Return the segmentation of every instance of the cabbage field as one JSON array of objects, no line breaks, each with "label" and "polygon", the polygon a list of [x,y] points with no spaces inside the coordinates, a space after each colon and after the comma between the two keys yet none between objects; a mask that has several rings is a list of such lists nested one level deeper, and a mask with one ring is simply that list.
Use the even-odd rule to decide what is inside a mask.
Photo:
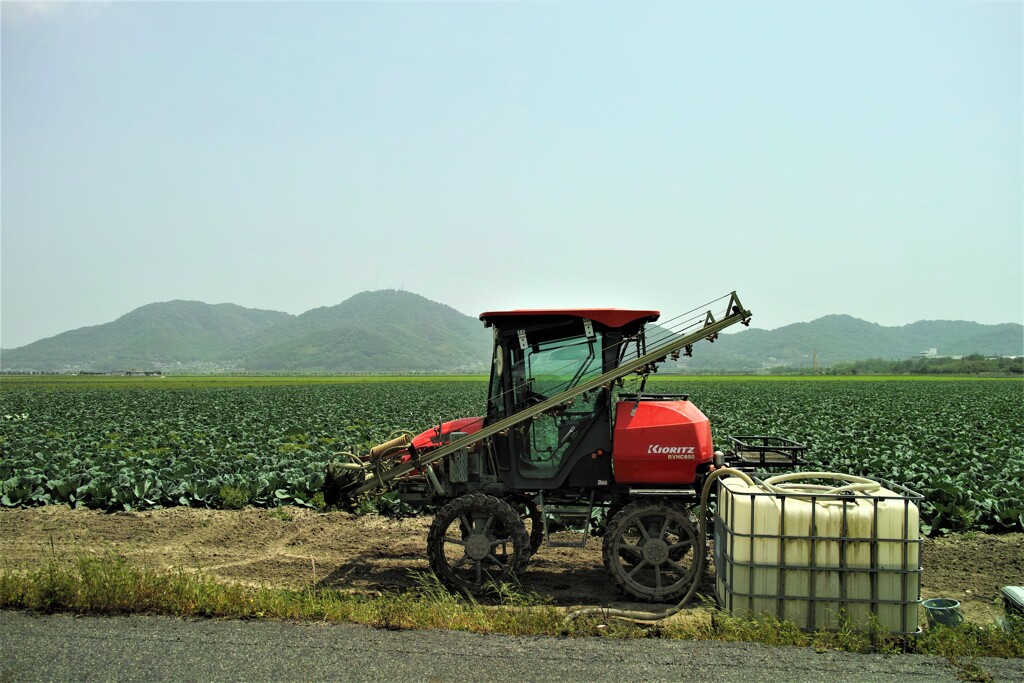
[{"label": "cabbage field", "polygon": [[[481,413],[487,384],[480,380],[327,382],[189,381],[172,378],[93,383],[72,378],[37,381],[0,379],[0,505],[9,507],[64,504],[115,511],[183,505],[206,507],[316,505],[326,463],[334,452],[354,446],[365,447],[385,439],[395,428],[419,431],[442,420]],[[921,511],[926,533],[936,534],[972,529],[991,531],[1024,531],[1024,383],[1013,380],[841,380],[658,378],[655,392],[686,392],[711,420],[718,447],[727,447],[729,434],[773,434],[808,443],[811,467],[891,479],[925,495]]]}]

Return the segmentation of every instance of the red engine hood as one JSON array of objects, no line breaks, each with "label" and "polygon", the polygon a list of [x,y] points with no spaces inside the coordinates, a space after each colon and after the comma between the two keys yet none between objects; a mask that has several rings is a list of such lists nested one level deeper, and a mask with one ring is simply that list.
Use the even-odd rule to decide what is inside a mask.
[{"label": "red engine hood", "polygon": [[636,404],[632,402],[618,402],[613,437],[613,458],[614,476],[617,483],[652,485],[666,484],[689,485],[696,481],[697,466],[713,461],[713,444],[709,419],[689,400],[645,400]]},{"label": "red engine hood", "polygon": [[470,417],[444,422],[439,427],[433,427],[421,433],[412,439],[411,447],[416,453],[437,448],[445,441],[442,437],[453,432],[463,432],[467,434],[474,433],[482,428],[484,421],[484,417]]}]

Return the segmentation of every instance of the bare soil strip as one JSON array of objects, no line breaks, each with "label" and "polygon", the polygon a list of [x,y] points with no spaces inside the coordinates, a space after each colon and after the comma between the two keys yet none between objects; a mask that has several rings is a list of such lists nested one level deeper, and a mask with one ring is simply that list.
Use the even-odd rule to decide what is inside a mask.
[{"label": "bare soil strip", "polygon": [[[26,570],[40,568],[53,559],[70,562],[82,555],[114,553],[140,566],[163,570],[199,571],[223,580],[254,585],[295,588],[314,586],[369,593],[400,590],[415,585],[415,575],[428,571],[425,548],[430,517],[393,520],[377,516],[356,517],[342,511],[323,514],[296,508],[283,509],[291,519],[283,522],[264,508],[232,511],[178,508],[132,513],[106,513],[55,506],[0,511],[0,561],[7,569]],[[965,617],[983,623],[1003,614],[998,590],[1005,585],[1024,585],[1024,534],[973,535],[924,540],[922,597],[948,597],[960,600]],[[521,578],[523,590],[550,597],[557,606],[593,605],[638,609],[644,606],[626,600],[602,566],[599,539],[594,538],[583,549],[542,547]],[[702,591],[710,596],[713,584],[706,576]]]}]

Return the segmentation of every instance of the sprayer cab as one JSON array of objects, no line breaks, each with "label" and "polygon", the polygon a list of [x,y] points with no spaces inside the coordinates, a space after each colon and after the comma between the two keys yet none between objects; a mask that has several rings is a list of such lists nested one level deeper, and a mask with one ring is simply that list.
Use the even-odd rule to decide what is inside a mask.
[{"label": "sprayer cab", "polygon": [[[584,393],[558,410],[553,410],[522,423],[497,442],[496,454],[507,485],[514,488],[530,487],[548,491],[565,487],[580,487],[589,492],[602,489],[608,496],[625,495],[623,487],[682,486],[696,494],[695,488],[710,469],[714,455],[710,420],[684,395],[620,393],[621,380]],[[626,359],[642,355],[648,346],[657,345],[645,335],[645,325],[660,318],[657,310],[571,309],[563,310],[525,310],[483,313],[481,319],[495,330],[487,418],[489,422],[508,417],[535,403],[574,387],[602,373],[614,372]],[[652,367],[644,366],[639,372],[646,374]]]},{"label": "sprayer cab", "polygon": [[[427,477],[398,484],[405,498],[436,502],[483,483],[492,491],[546,495],[548,499],[601,501],[628,495],[622,486],[658,486],[669,484],[692,488],[709,469],[713,456],[710,422],[686,396],[620,392],[621,383],[610,381],[498,433],[487,444],[495,461],[495,482],[479,481],[472,475],[463,483],[461,471],[452,474],[441,464],[436,486]],[[425,454],[458,438],[471,437],[482,428],[509,419],[541,403],[619,368],[625,359],[642,353],[647,344],[643,325],[658,319],[658,311],[609,309],[560,309],[489,312],[479,316],[493,331],[492,362],[486,416],[446,421],[413,437],[409,446],[411,455]],[[466,453],[468,471],[482,472],[479,449]]]}]

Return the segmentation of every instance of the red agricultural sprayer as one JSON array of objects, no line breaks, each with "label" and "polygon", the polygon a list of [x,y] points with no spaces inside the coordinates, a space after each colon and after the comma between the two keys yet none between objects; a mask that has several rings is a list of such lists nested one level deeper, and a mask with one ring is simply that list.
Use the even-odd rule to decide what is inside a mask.
[{"label": "red agricultural sprayer", "polygon": [[[805,446],[778,436],[733,436],[729,452],[714,451],[709,420],[686,396],[646,392],[647,378],[665,360],[689,354],[700,340],[715,341],[721,331],[737,323],[748,324],[751,315],[734,292],[708,305],[727,304],[719,316],[704,307],[646,330],[661,314],[654,310],[580,309],[492,311],[479,316],[494,331],[489,390],[483,415],[446,421],[417,435],[404,434],[374,448],[364,456],[350,454],[329,464],[326,491],[328,503],[390,488],[411,505],[440,507],[428,532],[427,556],[431,569],[449,588],[473,594],[523,571],[540,545],[583,545],[594,511],[604,509],[606,522],[602,560],[622,590],[643,601],[666,602],[690,598],[704,568],[706,525],[702,518],[713,479],[721,480],[723,467],[751,482],[742,472],[801,464]],[[738,570],[752,576],[761,536],[756,530],[739,531],[716,520],[716,533],[733,534],[723,560],[749,555]],[[778,572],[787,570],[788,557],[770,557],[771,587],[761,588],[751,578],[742,592],[727,582],[722,593],[751,600],[775,598]],[[835,498],[843,509],[858,503],[847,490],[812,485],[811,497]],[[730,498],[731,511],[750,501],[762,516],[763,501],[742,491]],[[904,555],[899,577],[920,571],[915,556]],[[572,524],[582,532],[568,541],[553,529]],[[639,375],[638,390],[624,394],[623,378]],[[776,501],[794,491],[785,484],[770,488]],[[892,632],[914,630],[902,615]],[[811,584],[811,612],[822,604]],[[862,480],[853,487],[859,491],[879,484]],[[878,556],[878,538],[867,538],[873,554]],[[816,540],[814,516],[805,535]],[[765,536],[787,537],[784,526]],[[702,513],[694,514],[703,493]]]}]

